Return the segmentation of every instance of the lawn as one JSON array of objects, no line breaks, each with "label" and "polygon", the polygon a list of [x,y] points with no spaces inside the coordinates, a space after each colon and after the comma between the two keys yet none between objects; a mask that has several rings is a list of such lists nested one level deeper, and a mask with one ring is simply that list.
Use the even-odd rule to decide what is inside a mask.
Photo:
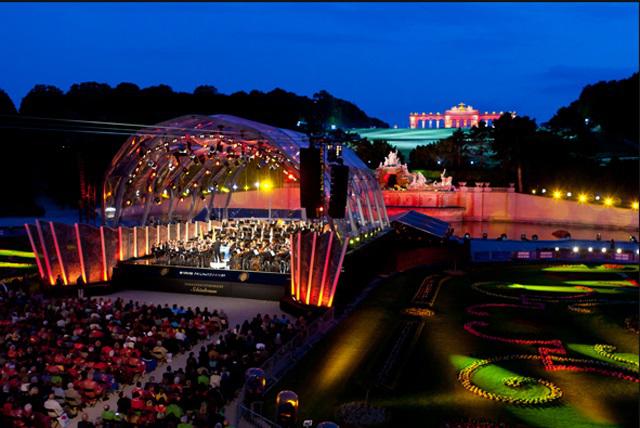
[{"label": "lawn", "polygon": [[[6,279],[18,275],[34,272],[36,267],[35,262],[35,254],[30,251],[26,251],[8,248],[0,248],[0,278]],[[10,242],[1,242],[4,244],[15,244],[15,240]]]},{"label": "lawn", "polygon": [[[300,416],[318,421],[335,419],[335,411],[340,404],[367,398],[371,405],[385,408],[390,418],[386,426],[439,427],[446,421],[484,417],[513,426],[550,427],[634,427],[638,425],[638,335],[625,328],[625,320],[637,313],[638,296],[637,273],[602,267],[550,269],[544,266],[488,266],[475,268],[464,275],[444,279],[433,308],[434,316],[422,318],[421,328],[410,328],[416,321],[403,311],[414,306],[411,301],[427,272],[416,271],[398,276],[379,286],[354,313],[326,337],[271,391],[265,401],[266,416],[273,416],[272,402],[277,392],[284,389],[296,391],[300,397]],[[394,362],[389,380],[379,381],[384,368]],[[471,285],[484,282],[494,294],[482,293]],[[409,338],[403,342],[398,339],[409,327]],[[574,304],[584,311],[570,310]]]}]

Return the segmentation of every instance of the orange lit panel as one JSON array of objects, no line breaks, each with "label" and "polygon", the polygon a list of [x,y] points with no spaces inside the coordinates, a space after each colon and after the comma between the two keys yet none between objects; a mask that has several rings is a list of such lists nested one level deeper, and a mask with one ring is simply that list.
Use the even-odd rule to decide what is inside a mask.
[{"label": "orange lit panel", "polygon": [[308,277],[305,302],[308,305],[310,301],[310,294],[313,276],[314,268],[314,264],[317,234],[316,232],[312,232],[313,239],[312,240],[312,247],[309,266],[308,269]]},{"label": "orange lit panel", "polygon": [[333,237],[333,230],[330,233],[328,245],[326,250],[326,254],[322,277],[320,284],[320,288],[319,295],[317,303],[317,306],[322,306],[322,303],[324,288],[328,271],[328,267],[330,259]]},{"label": "orange lit panel", "polygon": [[[119,261],[123,261],[123,256],[122,237],[122,226],[118,226],[118,257]],[[104,242],[103,243],[103,252],[104,250]],[[103,242],[104,238],[102,236]],[[106,261],[106,256],[105,259]]]},{"label": "orange lit panel", "polygon": [[137,232],[137,227],[135,226],[133,226],[133,257],[136,258],[138,257]]},{"label": "orange lit panel", "polygon": [[145,226],[145,255],[147,255],[150,253],[149,240],[149,226]]},{"label": "orange lit panel", "polygon": [[44,280],[45,276],[44,272],[36,246],[28,224],[25,224],[25,226],[30,244],[33,252],[35,256],[36,262],[40,276]]},{"label": "orange lit panel", "polygon": [[78,223],[75,223],[75,229],[77,241],[77,247],[79,258],[82,278],[85,284],[87,283],[86,273],[85,268],[84,259],[81,242],[79,227]]},{"label": "orange lit panel", "polygon": [[65,271],[64,265],[59,246],[54,226],[52,221],[50,221],[49,224],[52,235],[57,256],[61,272],[64,285],[68,285],[67,277]]},{"label": "orange lit panel", "polygon": [[300,301],[300,288],[301,276],[300,272],[301,248],[301,232],[297,232],[297,248],[296,253],[297,251],[296,272],[296,300]]},{"label": "orange lit panel", "polygon": [[36,226],[43,253],[43,256],[45,261],[45,265],[47,269],[47,273],[49,278],[50,285],[54,285],[55,281],[54,281],[52,273],[49,259],[41,227],[39,220],[36,220]]},{"label": "orange lit panel", "polygon": [[293,297],[295,294],[295,284],[293,267],[294,265],[294,259],[293,255],[294,247],[294,241],[293,234],[289,237],[290,245],[290,267],[291,289],[291,296]]},{"label": "orange lit panel", "polygon": [[[103,280],[106,281],[108,280],[107,263],[105,243],[104,230],[104,226],[100,226],[101,249],[102,253],[103,276]],[[119,227],[119,242],[121,242],[121,227]],[[122,260],[122,250],[120,244],[120,260]]]},{"label": "orange lit panel", "polygon": [[349,240],[348,234],[345,238],[338,265],[334,278],[332,288],[329,296],[329,300],[327,306],[331,308],[333,301],[337,285],[339,277],[341,272],[342,266]]}]

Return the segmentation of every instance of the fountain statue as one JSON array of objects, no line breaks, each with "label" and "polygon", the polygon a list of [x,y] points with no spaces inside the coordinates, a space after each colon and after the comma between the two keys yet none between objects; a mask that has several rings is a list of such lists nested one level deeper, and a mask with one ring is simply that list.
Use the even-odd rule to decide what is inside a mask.
[{"label": "fountain statue", "polygon": [[375,172],[377,179],[382,189],[404,190],[408,189],[415,190],[448,191],[453,190],[452,177],[446,177],[446,168],[442,173],[440,182],[429,183],[421,172],[413,173],[409,172],[407,165],[402,163],[399,157],[397,149],[389,153],[387,157],[379,165]]}]

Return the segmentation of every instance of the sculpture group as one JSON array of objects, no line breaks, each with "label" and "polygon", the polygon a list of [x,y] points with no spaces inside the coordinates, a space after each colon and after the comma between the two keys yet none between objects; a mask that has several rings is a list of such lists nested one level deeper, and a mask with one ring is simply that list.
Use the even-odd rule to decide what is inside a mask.
[{"label": "sculpture group", "polygon": [[408,169],[407,165],[402,163],[399,158],[397,150],[389,153],[383,162],[381,162],[376,170],[376,177],[382,189],[389,190],[407,190],[430,191],[451,191],[455,190],[453,185],[451,176],[446,177],[446,168],[441,174],[441,180],[429,182],[421,172],[411,173]]}]

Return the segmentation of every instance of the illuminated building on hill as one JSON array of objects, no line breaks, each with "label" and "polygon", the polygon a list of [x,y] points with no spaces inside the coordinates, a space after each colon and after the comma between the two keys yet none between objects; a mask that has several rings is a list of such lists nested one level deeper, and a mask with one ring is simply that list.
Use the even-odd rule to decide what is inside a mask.
[{"label": "illuminated building on hill", "polygon": [[[469,128],[477,125],[480,121],[484,121],[490,127],[492,122],[501,116],[503,112],[496,113],[495,111],[482,113],[478,110],[469,105],[460,102],[459,104],[444,112],[444,114],[438,113],[410,113],[409,119],[410,121],[410,128]],[[515,117],[515,112],[510,113]]]}]

